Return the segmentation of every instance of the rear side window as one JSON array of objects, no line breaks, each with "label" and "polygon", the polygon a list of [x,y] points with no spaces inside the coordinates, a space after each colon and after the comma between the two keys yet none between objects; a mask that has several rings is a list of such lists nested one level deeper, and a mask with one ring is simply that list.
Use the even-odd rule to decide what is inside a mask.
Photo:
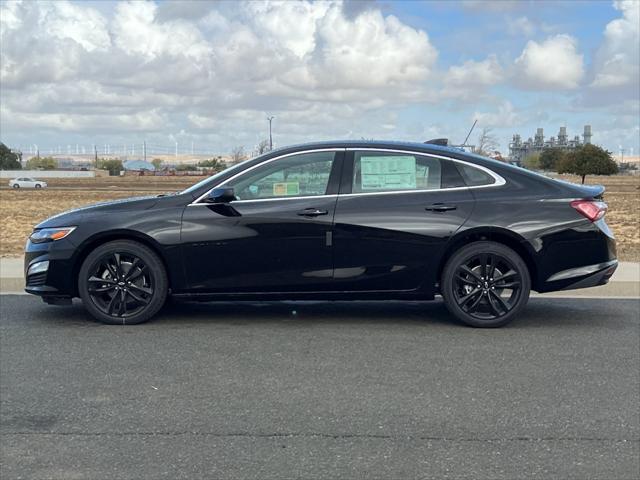
[{"label": "rear side window", "polygon": [[490,185],[495,183],[495,178],[483,170],[480,169],[467,164],[459,163],[456,162],[456,165],[462,176],[467,186],[477,186]]},{"label": "rear side window", "polygon": [[391,191],[440,189],[442,184],[442,166],[439,159],[407,153],[373,152],[362,151],[355,152],[354,163],[354,171],[352,189],[352,193],[363,193]]}]

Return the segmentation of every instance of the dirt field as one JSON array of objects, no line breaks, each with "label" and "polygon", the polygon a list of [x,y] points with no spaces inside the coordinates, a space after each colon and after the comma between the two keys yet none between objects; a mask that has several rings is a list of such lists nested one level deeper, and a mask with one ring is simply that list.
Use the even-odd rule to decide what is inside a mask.
[{"label": "dirt field", "polygon": [[3,213],[4,227],[0,232],[0,257],[18,256],[22,254],[25,242],[34,225],[55,214],[85,205],[122,198],[163,193],[182,190],[202,179],[204,177],[104,177],[81,179],[47,179],[50,188],[39,190],[13,190],[4,185],[0,190],[0,209]]},{"label": "dirt field", "polygon": [[[0,231],[0,257],[21,256],[26,239],[35,224],[57,213],[84,205],[115,199],[181,190],[203,178],[201,177],[104,177],[88,179],[51,179],[47,181],[51,188],[40,190],[26,190],[14,191],[3,185],[0,189],[0,207],[4,221],[3,227]],[[622,176],[611,177],[587,177],[587,183],[606,185],[605,199],[609,205],[607,220],[617,237],[619,257],[624,260],[640,261],[640,177]],[[579,178],[566,176],[563,179],[579,183]]]}]

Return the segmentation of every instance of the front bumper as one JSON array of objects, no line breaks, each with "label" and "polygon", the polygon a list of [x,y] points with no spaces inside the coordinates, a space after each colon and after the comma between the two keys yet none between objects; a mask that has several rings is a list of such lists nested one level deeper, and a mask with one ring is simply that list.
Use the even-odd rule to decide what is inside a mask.
[{"label": "front bumper", "polygon": [[[25,283],[25,292],[45,297],[51,297],[70,298],[77,295],[75,278],[76,274],[73,268],[73,259],[77,248],[65,238],[57,241],[35,244],[28,240],[25,249],[24,265]],[[34,273],[32,268],[36,266],[41,267]],[[45,269],[42,262],[48,262]]]}]

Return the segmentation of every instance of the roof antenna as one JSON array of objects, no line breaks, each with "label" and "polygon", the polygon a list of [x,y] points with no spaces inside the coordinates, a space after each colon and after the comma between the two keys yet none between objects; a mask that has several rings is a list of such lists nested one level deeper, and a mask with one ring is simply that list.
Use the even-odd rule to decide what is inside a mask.
[{"label": "roof antenna", "polygon": [[473,124],[464,141],[462,145],[460,146],[464,147],[467,146],[467,142],[471,134],[474,129],[477,122],[477,119],[475,119]]}]

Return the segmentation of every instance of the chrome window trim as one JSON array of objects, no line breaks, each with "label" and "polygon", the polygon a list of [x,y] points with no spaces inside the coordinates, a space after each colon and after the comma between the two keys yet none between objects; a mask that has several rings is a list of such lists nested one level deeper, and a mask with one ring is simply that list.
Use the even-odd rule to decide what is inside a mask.
[{"label": "chrome window trim", "polygon": [[[288,200],[292,200],[324,198],[334,198],[338,196],[338,194],[332,194],[326,195],[301,196],[278,197],[257,199],[235,200],[230,203],[234,204],[245,203],[266,202]],[[210,206],[216,204],[204,202],[196,205],[205,205]]]},{"label": "chrome window trim", "polygon": [[240,172],[221,183],[213,187],[187,206],[209,206],[213,204],[205,202],[198,203],[204,198],[214,189],[226,184],[228,182],[258,167],[279,159],[285,158],[293,155],[329,151],[371,151],[395,153],[404,153],[441,159],[467,165],[485,172],[493,178],[496,182],[486,185],[442,188],[436,189],[404,190],[395,190],[375,192],[366,192],[343,194],[285,197],[243,200],[237,200],[232,203],[258,202],[282,200],[297,200],[307,198],[315,198],[348,197],[375,195],[401,194],[464,190],[498,187],[506,184],[506,180],[501,176],[490,169],[486,167],[465,161],[441,155],[410,150],[391,149],[383,148],[350,147],[348,148],[327,148],[298,151],[275,157],[260,163]]},{"label": "chrome window trim", "polygon": [[[486,185],[460,187],[442,188],[436,190],[448,190],[464,188],[482,188],[500,186],[506,184],[506,180],[503,177],[486,167],[465,161],[446,156],[436,154],[420,152],[408,150],[389,149],[383,148],[347,148],[346,151],[375,151],[395,153],[408,153],[416,155],[425,156],[451,161],[453,162],[467,165],[473,168],[476,168],[490,175],[495,181],[495,183]],[[408,190],[400,190],[396,192],[405,192]],[[418,190],[410,190],[414,192]],[[425,190],[428,191],[434,191],[432,190]]]}]

